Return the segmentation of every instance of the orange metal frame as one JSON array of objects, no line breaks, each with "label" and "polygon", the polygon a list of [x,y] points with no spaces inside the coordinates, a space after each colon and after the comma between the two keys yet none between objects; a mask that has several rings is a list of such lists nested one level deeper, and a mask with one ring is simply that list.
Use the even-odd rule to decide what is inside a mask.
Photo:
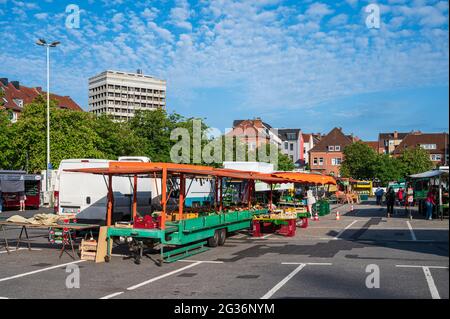
[{"label": "orange metal frame", "polygon": [[223,211],[223,177],[249,181],[247,184],[248,198],[247,198],[249,209],[252,204],[252,194],[255,189],[255,181],[258,180],[266,183],[270,185],[269,203],[272,205],[272,185],[279,183],[288,183],[329,184],[336,184],[335,178],[328,176],[295,172],[283,172],[271,174],[265,174],[254,172],[233,170],[229,169],[219,169],[205,166],[167,163],[148,163],[126,162],[110,162],[108,168],[68,169],[64,171],[75,172],[81,172],[105,175],[108,175],[108,197],[106,222],[107,226],[111,226],[114,203],[114,199],[112,185],[112,177],[120,175],[133,176],[134,180],[133,187],[133,198],[132,211],[133,221],[137,214],[137,189],[138,175],[147,175],[152,174],[154,178],[161,177],[161,204],[162,208],[161,219],[161,230],[166,228],[167,203],[172,190],[168,194],[167,189],[167,182],[169,177],[178,177],[180,182],[180,186],[178,218],[182,219],[184,208],[184,204],[186,197],[186,175],[195,178],[215,178],[215,196],[214,205],[217,210]]}]

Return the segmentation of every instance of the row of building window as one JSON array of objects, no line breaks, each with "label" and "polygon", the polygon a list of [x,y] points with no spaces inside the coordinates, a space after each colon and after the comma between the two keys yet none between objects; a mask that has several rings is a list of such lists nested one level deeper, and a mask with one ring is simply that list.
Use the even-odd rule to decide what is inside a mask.
[{"label": "row of building window", "polygon": [[[108,90],[120,90],[130,92],[138,92],[156,94],[160,94],[164,95],[166,90],[150,89],[136,87],[132,87],[116,85],[108,85]],[[105,91],[107,87],[106,85],[103,85],[90,89],[91,94],[92,93],[104,91]]]},{"label": "row of building window", "polygon": [[329,145],[328,147],[328,151],[340,151],[341,149],[340,145]]},{"label": "row of building window", "polygon": [[[317,165],[322,166],[326,164],[324,158],[322,157],[318,157],[320,158],[315,157],[314,159],[313,157],[313,165]],[[336,166],[341,165],[342,159],[340,158],[332,158],[331,161],[331,165]]]}]

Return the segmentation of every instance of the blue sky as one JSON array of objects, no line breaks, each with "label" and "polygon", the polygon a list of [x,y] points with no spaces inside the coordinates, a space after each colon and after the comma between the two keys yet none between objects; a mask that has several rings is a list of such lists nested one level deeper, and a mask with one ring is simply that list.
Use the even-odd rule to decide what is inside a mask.
[{"label": "blue sky", "polygon": [[[0,0],[0,76],[21,81],[24,85],[45,87],[45,55],[43,49],[34,44],[38,37],[61,41],[63,45],[52,51],[52,91],[72,97],[87,110],[87,82],[89,77],[107,69],[130,71],[143,68],[144,73],[166,79],[168,83],[167,109],[184,115],[206,118],[208,124],[223,131],[231,126],[233,120],[260,116],[274,127],[298,127],[307,132],[326,132],[339,125],[348,133],[353,133],[365,139],[375,140],[379,131],[408,131],[415,129],[432,132],[448,131],[449,50],[448,27],[448,1],[434,0],[391,0],[379,1],[381,24],[379,29],[367,29],[365,7],[376,1],[349,0],[345,1],[231,0],[198,1],[176,0],[145,1],[105,0],[68,1],[56,0],[30,1]],[[81,11],[79,29],[66,28],[66,7],[71,4],[78,5]]]}]

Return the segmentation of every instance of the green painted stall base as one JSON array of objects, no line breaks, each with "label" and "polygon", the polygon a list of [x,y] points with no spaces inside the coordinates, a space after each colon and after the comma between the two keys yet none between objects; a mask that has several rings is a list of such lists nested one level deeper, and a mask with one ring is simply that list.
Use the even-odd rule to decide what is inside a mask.
[{"label": "green painted stall base", "polygon": [[164,262],[170,263],[182,259],[186,258],[191,256],[208,250],[208,248],[204,246],[208,242],[205,241],[198,243],[178,248],[168,251],[163,253],[162,256],[164,258]]}]

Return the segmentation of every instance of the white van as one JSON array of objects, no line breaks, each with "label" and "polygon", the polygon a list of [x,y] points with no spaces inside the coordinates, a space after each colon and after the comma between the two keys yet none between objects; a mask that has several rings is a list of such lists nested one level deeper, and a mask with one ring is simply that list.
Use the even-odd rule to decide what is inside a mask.
[{"label": "white van", "polygon": [[[58,171],[55,190],[55,210],[59,214],[77,214],[77,220],[88,220],[91,222],[101,222],[105,220],[107,199],[107,176],[72,172],[66,172],[65,169],[96,168],[105,168],[109,166],[110,160],[100,159],[68,159],[61,161]],[[133,192],[133,179],[130,177],[115,176],[113,179],[114,201],[114,220],[131,219]],[[152,195],[156,194],[156,185],[154,179],[146,178],[138,178],[137,209],[139,213],[145,214],[151,212],[151,205]],[[134,161],[149,162],[149,158],[141,157],[137,158],[125,157],[121,161]]]}]

